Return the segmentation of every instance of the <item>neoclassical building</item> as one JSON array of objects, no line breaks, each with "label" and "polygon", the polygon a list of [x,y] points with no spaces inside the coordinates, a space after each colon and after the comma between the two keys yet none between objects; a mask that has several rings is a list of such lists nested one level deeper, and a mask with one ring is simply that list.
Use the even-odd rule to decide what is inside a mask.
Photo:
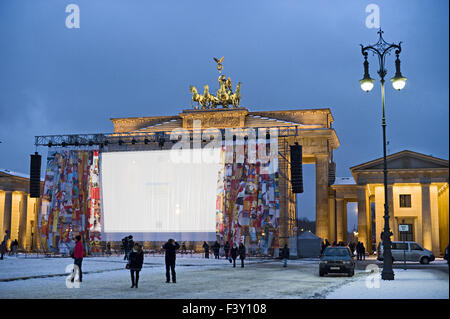
[{"label": "neoclassical building", "polygon": [[[388,178],[388,203],[390,219],[390,226],[393,236],[392,240],[406,240],[415,241],[432,251],[437,256],[442,255],[449,240],[449,162],[446,160],[407,150],[387,156]],[[384,227],[384,192],[383,157],[355,166],[350,168],[353,178],[340,179],[330,187],[330,219],[335,222],[330,224],[331,228],[336,230],[331,239],[347,241],[347,212],[346,208],[348,202],[358,202],[358,240],[363,242],[370,252],[381,240],[381,233]],[[400,233],[398,225],[408,225],[408,231]]]},{"label": "neoclassical building", "polygon": [[9,249],[11,241],[17,239],[19,243],[19,248],[29,251],[39,248],[38,237],[38,219],[40,204],[40,198],[31,198],[29,194],[29,175],[19,173],[0,168],[0,229],[1,239],[2,241],[7,229],[10,234],[8,244]]}]

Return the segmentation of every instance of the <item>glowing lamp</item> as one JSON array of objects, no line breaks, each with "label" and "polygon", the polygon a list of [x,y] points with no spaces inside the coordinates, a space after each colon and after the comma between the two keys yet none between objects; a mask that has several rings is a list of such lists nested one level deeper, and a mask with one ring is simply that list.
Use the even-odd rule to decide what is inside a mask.
[{"label": "glowing lamp", "polygon": [[374,83],[373,85],[374,79],[371,78],[369,74],[369,64],[367,60],[367,54],[365,54],[364,59],[365,57],[364,66],[364,75],[363,79],[360,80],[361,89],[366,92],[367,92],[371,91],[374,85]]},{"label": "glowing lamp", "polygon": [[397,53],[397,58],[395,62],[396,66],[396,71],[395,75],[391,80],[392,84],[394,89],[399,90],[403,89],[405,87],[407,79],[401,74],[400,67],[400,61]]},{"label": "glowing lamp", "polygon": [[366,92],[367,92],[371,91],[374,85],[373,82],[375,81],[369,77],[367,79],[366,77],[360,80],[361,89]]}]

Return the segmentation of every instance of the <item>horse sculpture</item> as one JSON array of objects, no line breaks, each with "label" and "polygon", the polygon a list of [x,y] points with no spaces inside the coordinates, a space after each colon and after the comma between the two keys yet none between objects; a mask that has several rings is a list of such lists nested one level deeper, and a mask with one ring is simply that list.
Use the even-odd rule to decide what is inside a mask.
[{"label": "horse sculpture", "polygon": [[197,106],[193,108],[197,109],[201,107],[201,109],[217,108],[218,105],[222,105],[223,108],[228,108],[230,104],[235,108],[239,107],[241,96],[240,90],[241,82],[237,84],[235,92],[233,94],[231,80],[230,78],[226,79],[224,75],[220,75],[218,81],[219,79],[219,88],[216,95],[210,94],[208,85],[204,85],[204,91],[203,95],[199,94],[195,86],[190,85],[190,91],[192,94],[191,107],[193,107],[193,102],[197,102]]},{"label": "horse sculpture", "polygon": [[231,103],[235,109],[236,108],[239,107],[241,96],[240,90],[241,82],[238,82],[235,92],[231,95]]}]

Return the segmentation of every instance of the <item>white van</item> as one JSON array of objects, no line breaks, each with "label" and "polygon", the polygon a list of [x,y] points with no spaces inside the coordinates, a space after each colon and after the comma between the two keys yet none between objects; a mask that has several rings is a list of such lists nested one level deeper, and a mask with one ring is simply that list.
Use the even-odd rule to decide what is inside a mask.
[{"label": "white van", "polygon": [[[419,262],[422,264],[427,264],[435,260],[435,257],[431,251],[425,249],[416,242],[404,241],[393,241],[391,247],[393,261],[408,261]],[[384,244],[380,243],[377,249],[377,259],[381,261],[383,260],[383,245]]]}]

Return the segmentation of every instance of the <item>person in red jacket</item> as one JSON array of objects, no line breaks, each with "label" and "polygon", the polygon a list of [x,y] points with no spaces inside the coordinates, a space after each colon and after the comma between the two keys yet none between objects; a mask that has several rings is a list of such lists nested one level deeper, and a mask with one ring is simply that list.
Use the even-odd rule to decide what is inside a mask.
[{"label": "person in red jacket", "polygon": [[[79,282],[82,282],[82,265],[83,257],[85,256],[85,252],[81,241],[81,237],[82,236],[78,235],[75,237],[76,241],[76,242],[73,253],[74,263],[78,268],[79,274]],[[72,277],[71,281],[73,282],[74,281],[74,277]]]}]

